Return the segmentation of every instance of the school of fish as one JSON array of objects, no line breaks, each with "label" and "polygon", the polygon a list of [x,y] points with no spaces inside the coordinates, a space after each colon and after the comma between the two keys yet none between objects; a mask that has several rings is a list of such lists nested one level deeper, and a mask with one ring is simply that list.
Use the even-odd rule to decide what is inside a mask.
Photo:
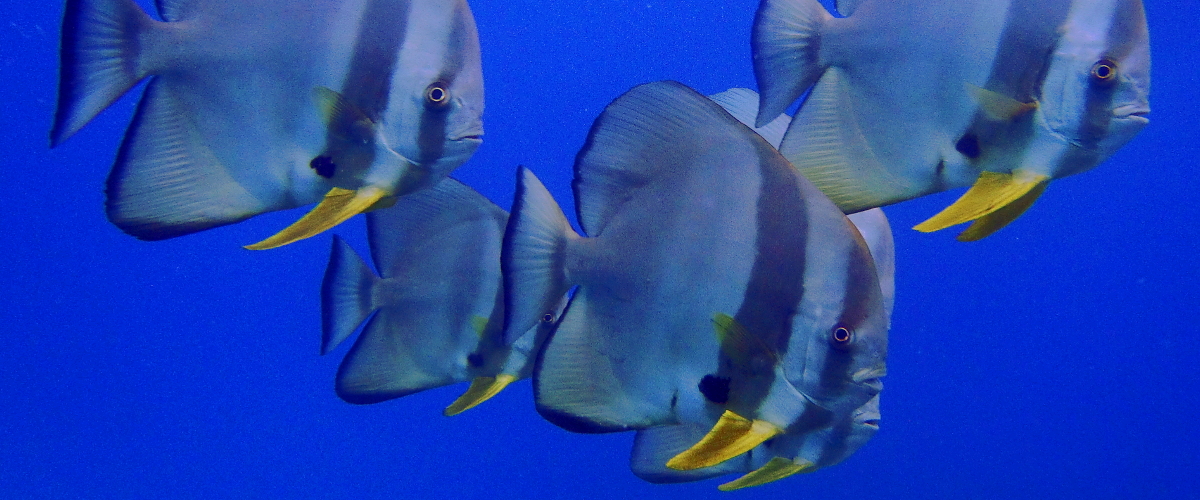
[{"label": "school of fish", "polygon": [[[56,148],[139,82],[147,83],[108,177],[106,210],[112,224],[141,240],[162,240],[239,222],[259,214],[316,204],[303,218],[246,249],[269,249],[317,235],[365,212],[371,265],[335,235],[321,290],[323,355],[357,335],[336,373],[336,394],[350,404],[374,404],[439,386],[470,382],[443,413],[453,416],[488,400],[516,381],[532,377],[537,413],[566,430],[585,433],[636,431],[630,466],[637,477],[660,484],[741,475],[718,487],[727,492],[837,465],[877,433],[896,275],[891,227],[879,207],[950,189],[970,187],[960,199],[914,229],[930,232],[971,221],[960,241],[979,240],[1017,219],[1055,179],[1091,170],[1147,125],[1151,56],[1142,0],[837,0],[836,16],[815,0],[762,0],[755,15],[750,53],[760,93],[738,87],[709,97],[671,80],[639,84],[614,100],[598,115],[573,167],[577,230],[532,169],[518,167],[514,203],[509,213],[448,175],[472,156],[483,138],[484,89],[476,23],[465,0],[157,0],[155,19],[131,0],[67,0],[62,29],[59,98],[49,141]],[[802,97],[794,117],[783,113]]]}]

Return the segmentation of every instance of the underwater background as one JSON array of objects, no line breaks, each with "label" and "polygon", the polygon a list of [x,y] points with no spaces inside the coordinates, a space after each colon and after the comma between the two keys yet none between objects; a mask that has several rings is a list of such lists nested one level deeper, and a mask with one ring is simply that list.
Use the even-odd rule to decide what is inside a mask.
[{"label": "underwater background", "polygon": [[[651,486],[627,469],[632,434],[582,435],[562,431],[537,416],[527,380],[461,416],[445,418],[440,411],[465,388],[457,385],[370,406],[346,405],[333,392],[333,377],[346,347],[320,357],[319,288],[330,246],[327,234],[268,252],[241,249],[289,224],[308,208],[269,214],[238,224],[162,242],[142,242],[122,233],[104,218],[103,184],[140,92],[133,92],[58,149],[46,147],[55,101],[61,2],[8,2],[0,22],[1,174],[0,228],[0,498],[444,498],[469,499],[617,498],[992,499],[1031,498],[1200,498],[1200,230],[1200,67],[1196,39],[1200,2],[1147,0],[1153,59],[1150,126],[1097,169],[1059,181],[1018,221],[980,243],[957,243],[954,230],[926,235],[907,229],[954,201],[961,189],[886,207],[896,233],[897,293],[879,434],[844,464],[731,494],[715,490],[720,481]],[[508,208],[518,164],[530,167],[572,214],[571,165],[594,118],[608,102],[638,83],[672,78],[709,95],[736,86],[754,88],[748,36],[757,0],[697,1],[631,0],[472,0],[482,44],[487,101],[485,144],[454,176]],[[362,217],[333,229],[365,254]]]}]

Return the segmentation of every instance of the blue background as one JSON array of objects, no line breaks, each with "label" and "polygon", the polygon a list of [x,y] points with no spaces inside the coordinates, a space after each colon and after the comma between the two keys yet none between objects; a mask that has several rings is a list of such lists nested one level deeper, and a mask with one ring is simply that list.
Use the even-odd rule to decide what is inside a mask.
[{"label": "blue background", "polygon": [[[1148,1],[1154,60],[1151,126],[1094,171],[1056,182],[1031,211],[1007,229],[977,244],[957,243],[951,231],[926,236],[907,229],[948,204],[960,193],[945,193],[890,207],[898,253],[898,292],[880,434],[853,457],[837,467],[739,492],[719,493],[714,482],[660,486],[643,483],[627,470],[631,435],[571,435],[538,418],[527,381],[459,417],[443,418],[439,411],[464,388],[444,388],[373,406],[350,406],[336,398],[331,383],[343,350],[319,357],[319,286],[329,248],[328,234],[266,253],[241,249],[295,220],[303,211],[270,214],[228,227],[152,244],[122,234],[103,217],[103,183],[139,92],[131,93],[56,151],[46,147],[54,105],[61,4],[9,1],[0,28],[0,117],[5,133],[0,141],[0,249],[0,496],[11,498],[743,498],[1089,498],[1198,498],[1200,491],[1197,259],[1198,146],[1196,37],[1197,1]],[[570,167],[594,117],[613,98],[639,82],[673,78],[710,94],[734,86],[754,87],[747,42],[756,0],[695,1],[683,0],[473,0],[483,45],[487,94],[486,143],[455,175],[507,208],[518,163],[532,167],[570,212]],[[361,219],[335,229],[364,250]]]}]

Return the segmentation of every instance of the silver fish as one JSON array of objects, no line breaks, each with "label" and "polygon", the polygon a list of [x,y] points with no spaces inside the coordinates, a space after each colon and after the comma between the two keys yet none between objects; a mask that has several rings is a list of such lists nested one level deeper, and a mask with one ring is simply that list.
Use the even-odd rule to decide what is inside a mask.
[{"label": "silver fish", "polygon": [[163,22],[155,21],[131,0],[68,0],[63,23],[59,98],[51,139],[52,147],[69,138],[140,80],[149,80],[107,182],[108,218],[123,231],[142,239],[158,241],[244,220],[258,214],[322,202],[298,223],[252,248],[270,248],[316,234],[360,212],[385,205],[396,197],[433,185],[472,155],[482,139],[483,84],[476,27],[465,0],[162,0],[156,3]]},{"label": "silver fish", "polygon": [[684,468],[703,467],[740,454],[786,429],[800,432],[840,420],[878,393],[886,352],[886,318],[869,250],[846,217],[784,160],[773,147],[710,100],[676,82],[657,82],[636,87],[612,102],[597,119],[576,164],[575,188],[580,225],[589,237],[576,234],[549,193],[531,172],[522,168],[502,256],[506,294],[505,332],[525,332],[573,286],[579,286],[540,356],[534,378],[538,412],[558,426],[577,432],[611,432],[682,423],[720,422],[675,465]]},{"label": "silver fish", "polygon": [[1092,169],[1127,142],[1148,123],[1150,78],[1149,40],[1142,0],[867,0],[838,2],[838,10],[850,17],[834,18],[815,0],[761,0],[753,31],[753,58],[763,104],[757,122],[770,121],[811,86],[811,93],[794,118],[779,151],[848,213],[950,189],[973,185],[956,203],[915,228],[928,232],[975,220],[959,240],[980,240],[1020,216],[1043,191],[1049,181]]},{"label": "silver fish", "polygon": [[336,236],[322,287],[323,334],[321,352],[326,355],[362,326],[362,330],[337,372],[336,391],[343,400],[358,404],[375,403],[437,387],[471,380],[469,390],[445,410],[447,415],[455,415],[490,398],[513,382],[530,376],[533,359],[565,302],[550,312],[509,346],[501,336],[503,301],[501,296],[500,251],[507,213],[470,188],[448,177],[434,187],[400,198],[394,207],[367,213],[368,244],[380,274],[376,276],[346,243]]},{"label": "silver fish", "polygon": [[[636,476],[653,483],[674,483],[703,480],[733,473],[744,473],[742,477],[719,486],[720,490],[727,491],[765,484],[797,473],[808,473],[839,463],[863,446],[880,428],[879,398],[878,394],[845,419],[833,422],[826,427],[801,433],[787,432],[777,436],[742,455],[713,466],[690,470],[678,470],[666,466],[668,461],[703,438],[709,425],[684,424],[651,428],[637,431],[631,456],[631,468]],[[881,209],[876,208],[848,216],[867,243],[877,270],[885,309],[889,318],[894,300],[894,245],[889,224]]]}]

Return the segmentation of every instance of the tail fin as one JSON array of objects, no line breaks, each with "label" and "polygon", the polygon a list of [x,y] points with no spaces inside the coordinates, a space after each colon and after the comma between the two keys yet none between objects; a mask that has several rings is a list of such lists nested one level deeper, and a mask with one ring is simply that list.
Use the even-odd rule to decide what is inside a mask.
[{"label": "tail fin", "polygon": [[60,65],[59,97],[50,141],[53,148],[74,134],[147,75],[139,72],[139,40],[142,34],[151,29],[154,21],[131,0],[70,0],[66,3],[62,29]]},{"label": "tail fin", "polygon": [[820,62],[821,29],[823,24],[834,17],[816,0],[761,0],[752,29],[752,55],[755,74],[760,91],[760,104],[755,127],[762,127],[781,114],[810,87],[818,80],[824,70]]},{"label": "tail fin", "polygon": [[321,293],[322,311],[322,334],[321,355],[326,354],[334,349],[354,332],[369,316],[376,309],[372,299],[372,290],[380,279],[371,271],[363,260],[345,241],[335,235],[333,239],[331,254],[322,285]]},{"label": "tail fin", "polygon": [[509,345],[538,323],[544,315],[556,312],[562,298],[570,288],[565,275],[565,249],[568,239],[580,237],[571,227],[561,209],[539,179],[524,166],[518,169],[518,183],[513,206],[506,230],[501,256],[501,266],[504,280],[505,304],[504,338]]}]

